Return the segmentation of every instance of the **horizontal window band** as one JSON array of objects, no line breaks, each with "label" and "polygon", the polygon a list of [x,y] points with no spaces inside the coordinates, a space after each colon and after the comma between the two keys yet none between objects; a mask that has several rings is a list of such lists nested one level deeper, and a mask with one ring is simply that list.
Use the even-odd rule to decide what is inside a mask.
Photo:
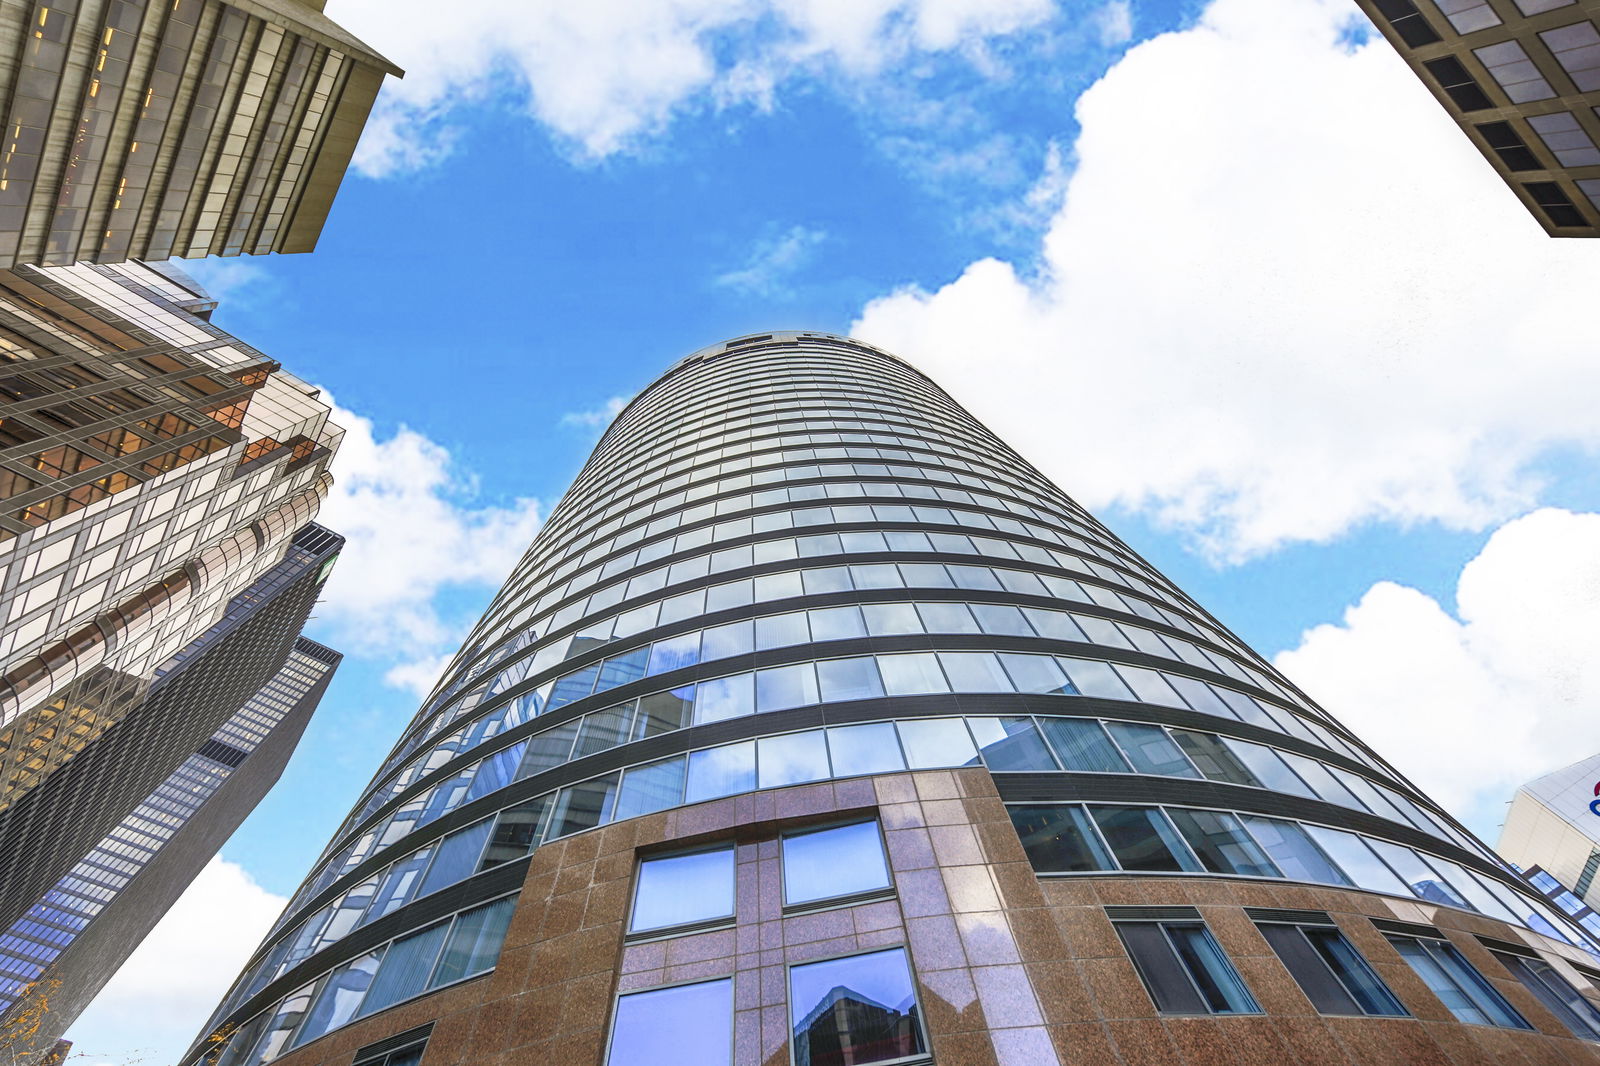
[{"label": "horizontal window band", "polygon": [[[1406,781],[1380,775],[1345,754],[1285,733],[1189,709],[1088,696],[1000,692],[881,696],[773,712],[760,712],[700,725],[692,725],[622,745],[546,770],[530,779],[565,785],[611,769],[729,740],[820,725],[849,724],[883,718],[983,713],[1060,715],[1117,718],[1183,727],[1261,742],[1313,757],[1410,795]],[[348,843],[404,805],[469,765],[528,738],[591,713],[658,692],[724,676],[730,664],[747,658],[746,670],[868,655],[931,651],[926,635],[867,637],[826,643],[827,656],[817,656],[818,644],[800,644],[664,673],[579,700],[507,730],[420,778],[333,841],[337,847]],[[1086,657],[1152,668],[1221,685],[1235,691],[1262,691],[1209,671],[1172,669],[1179,663],[1140,652],[1089,644],[1034,638],[965,634],[941,636],[939,651],[990,651],[1041,654],[1041,643]],[[784,729],[751,728],[749,722],[783,720]],[[962,702],[982,702],[982,708],[962,707]],[[505,704],[497,702],[486,714]]]},{"label": "horizontal window band", "polygon": [[993,774],[1001,799],[1009,805],[1064,803],[1100,803],[1143,806],[1160,805],[1224,809],[1336,827],[1403,844],[1437,855],[1494,878],[1523,894],[1531,891],[1488,861],[1450,841],[1397,822],[1330,802],[1215,781],[1133,775],[1028,772]]},{"label": "horizontal window band", "polygon": [[[533,854],[499,865],[420,899],[355,930],[321,950],[315,951],[241,1003],[213,1028],[218,1030],[231,1022],[243,1023],[316,977],[391,940],[445,918],[520,889],[526,878]],[[241,973],[247,972],[270,948],[284,938],[278,937],[262,945]]]}]

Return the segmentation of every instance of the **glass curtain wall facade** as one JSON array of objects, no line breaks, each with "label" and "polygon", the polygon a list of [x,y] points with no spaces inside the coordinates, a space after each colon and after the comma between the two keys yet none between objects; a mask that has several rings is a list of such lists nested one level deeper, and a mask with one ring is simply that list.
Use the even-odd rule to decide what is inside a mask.
[{"label": "glass curtain wall facade", "polygon": [[[279,777],[339,663],[341,654],[301,636],[278,671],[70,870],[0,936],[0,1034],[4,1034],[41,997],[49,1007],[21,1047],[0,1047],[23,1055],[50,1050]],[[225,655],[226,644],[218,640],[205,646]],[[186,662],[191,665],[207,652],[201,647]]]},{"label": "glass curtain wall facade", "polygon": [[[223,1066],[374,1062],[403,1045],[427,1065],[489,1058],[602,1064],[1053,1063],[1088,1054],[1105,1018],[1182,1027],[1184,1018],[1285,1013],[1266,964],[1364,1025],[1414,1025],[1426,990],[1397,976],[1444,958],[1463,982],[1481,948],[1457,948],[1462,928],[1534,945],[1577,984],[1594,961],[1587,938],[1437,806],[915,369],[867,345],[821,333],[745,337],[683,359],[621,412],[185,1059]],[[1569,1047],[1503,969],[1483,979],[1516,1004],[1492,1017]],[[1119,969],[1069,979],[1045,965]]]}]

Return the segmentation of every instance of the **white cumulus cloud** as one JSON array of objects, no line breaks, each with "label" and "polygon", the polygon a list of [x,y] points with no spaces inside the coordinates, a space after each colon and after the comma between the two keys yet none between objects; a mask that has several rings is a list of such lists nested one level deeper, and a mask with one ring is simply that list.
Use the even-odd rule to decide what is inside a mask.
[{"label": "white cumulus cloud", "polygon": [[563,425],[593,429],[606,427],[627,404],[631,398],[620,396],[609,397],[599,408],[567,412],[561,416],[560,421]]},{"label": "white cumulus cloud", "polygon": [[530,542],[540,523],[539,501],[522,498],[502,507],[477,501],[474,480],[455,465],[447,449],[406,426],[381,440],[369,418],[336,407],[332,418],[347,431],[333,464],[334,487],[317,520],[345,536],[349,542],[334,570],[317,614],[337,626],[341,649],[361,654],[403,654],[427,661],[454,635],[438,613],[436,598],[443,590],[465,586],[497,587]]},{"label": "white cumulus cloud", "polygon": [[145,1063],[157,1066],[175,1062],[204,1025],[210,1013],[288,901],[260,887],[240,865],[214,857],[68,1031],[76,1061],[117,1066]]},{"label": "white cumulus cloud", "polygon": [[1600,750],[1600,669],[1593,651],[1600,628],[1600,514],[1543,509],[1502,525],[1459,574],[1454,611],[1418,590],[1390,582],[1377,583],[1335,623],[1307,630],[1297,647],[1276,656],[1274,664],[1447,808],[1472,818],[1475,828],[1491,840],[1503,810],[1499,805],[1522,782]]},{"label": "white cumulus cloud", "polygon": [[603,158],[665,128],[676,115],[689,109],[744,104],[767,107],[780,84],[804,74],[858,77],[918,55],[981,49],[982,42],[1043,24],[1056,14],[1055,0],[651,0],[586,0],[582,3],[477,0],[453,6],[445,18],[429,0],[333,0],[327,12],[408,71],[404,80],[390,83],[364,136],[356,164],[373,175],[425,165],[451,150],[450,112],[462,102],[498,98],[524,108],[584,158]]},{"label": "white cumulus cloud", "polygon": [[1065,198],[1043,238],[1040,268],[1027,273],[1005,261],[982,259],[938,291],[903,290],[869,304],[854,331],[916,362],[1088,506],[1138,508],[1220,559],[1239,559],[1293,541],[1328,541],[1365,522],[1435,523],[1481,529],[1538,503],[1538,460],[1556,447],[1600,448],[1592,397],[1600,393],[1600,361],[1594,358],[1592,310],[1600,266],[1586,241],[1550,241],[1387,43],[1350,44],[1359,13],[1345,0],[1215,0],[1193,27],[1136,45],[1077,101],[1080,134]]}]

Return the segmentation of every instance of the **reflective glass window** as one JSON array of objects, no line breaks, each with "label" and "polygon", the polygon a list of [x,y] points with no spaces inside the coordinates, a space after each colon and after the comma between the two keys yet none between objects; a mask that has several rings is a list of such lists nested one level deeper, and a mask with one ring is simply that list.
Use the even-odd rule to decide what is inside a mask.
[{"label": "reflective glass window", "polygon": [[1040,718],[1040,725],[1065,770],[1081,772],[1114,773],[1131,772],[1131,767],[1108,737],[1099,721],[1091,719],[1074,719],[1054,717]]},{"label": "reflective glass window", "polygon": [[1108,729],[1138,773],[1195,778],[1200,776],[1183,753],[1162,728],[1148,724],[1114,721],[1106,723]]},{"label": "reflective glass window", "polygon": [[939,652],[938,658],[946,676],[951,690],[960,693],[984,693],[1009,692],[1013,690],[1009,677],[1002,669],[996,654],[989,652]]},{"label": "reflective glass window", "polygon": [[890,877],[881,834],[876,820],[785,835],[782,839],[782,856],[785,902],[791,905],[849,896],[885,889],[890,886]]},{"label": "reflective glass window", "polygon": [[1293,977],[1320,1013],[1334,1015],[1405,1016],[1409,1014],[1366,960],[1335,926],[1262,923],[1257,927]]},{"label": "reflective glass window", "polygon": [[552,812],[547,838],[553,839],[594,827],[608,820],[617,782],[616,774],[603,778],[584,782],[563,788],[558,794]]},{"label": "reflective glass window", "polygon": [[1286,878],[1337,885],[1350,885],[1349,881],[1312,840],[1298,823],[1245,814],[1243,821],[1257,842],[1264,849]]},{"label": "reflective glass window", "polygon": [[755,619],[755,642],[757,650],[790,646],[807,643],[811,638],[807,615],[803,610]]},{"label": "reflective glass window", "polygon": [[794,966],[790,971],[790,1020],[795,1061],[813,1066],[844,1066],[893,1061],[924,1053],[927,1048],[920,1021],[914,985],[904,949],[897,949]]},{"label": "reflective glass window", "polygon": [[641,860],[629,928],[633,932],[650,931],[723,919],[731,919],[734,913],[735,881],[735,848],[728,846],[714,849]]},{"label": "reflective glass window", "polygon": [[698,725],[748,715],[754,713],[754,674],[742,673],[700,682],[696,687],[694,721]]},{"label": "reflective glass window", "polygon": [[824,703],[877,697],[885,694],[876,659],[872,655],[854,658],[822,660],[815,663],[821,699]]},{"label": "reflective glass window", "polygon": [[506,932],[514,912],[516,896],[509,896],[475,908],[458,915],[451,929],[429,984],[431,989],[492,969],[497,962]]},{"label": "reflective glass window", "polygon": [[974,633],[980,632],[977,622],[966,604],[942,602],[917,604],[916,608],[925,629],[931,633],[951,634]]},{"label": "reflective glass window", "polygon": [[634,740],[642,739],[681,728],[689,723],[693,708],[693,686],[643,696],[640,700],[634,727]]},{"label": "reflective glass window", "polygon": [[1260,1008],[1207,927],[1201,922],[1115,922],[1115,927],[1158,1011],[1170,1014],[1233,1014],[1260,1013]]},{"label": "reflective glass window", "polygon": [[1217,735],[1178,729],[1171,729],[1170,734],[1184,752],[1205,777],[1210,780],[1242,785],[1259,786],[1260,782]]},{"label": "reflective glass window", "polygon": [[754,625],[749,619],[703,630],[701,648],[702,659],[708,661],[748,654],[754,650]]},{"label": "reflective glass window", "polygon": [[1217,873],[1272,877],[1281,876],[1278,869],[1245,830],[1234,814],[1218,811],[1171,809],[1166,812],[1207,870]]},{"label": "reflective glass window", "polygon": [[450,925],[445,921],[395,941],[386,951],[366,996],[359,1007],[358,1015],[364,1017],[421,993],[425,988]]},{"label": "reflective glass window", "polygon": [[882,722],[858,725],[834,727],[827,729],[830,754],[834,775],[840,777],[887,772],[906,769],[894,723]]},{"label": "reflective glass window", "polygon": [[1058,662],[1064,667],[1075,689],[1083,695],[1102,698],[1126,700],[1132,698],[1132,693],[1107,663],[1091,660],[1058,658]]},{"label": "reflective glass window", "polygon": [[295,1037],[293,1046],[300,1046],[348,1023],[353,1018],[376,973],[384,951],[379,949],[337,967],[322,986],[317,999]]},{"label": "reflective glass window", "polygon": [[619,821],[675,806],[682,802],[686,772],[686,758],[680,754],[655,762],[630,768],[624,772],[616,803],[614,819]]},{"label": "reflective glass window", "polygon": [[1336,863],[1353,885],[1364,889],[1408,897],[1414,894],[1372,851],[1362,839],[1354,834],[1321,826],[1305,825],[1305,829],[1321,850]]},{"label": "reflective glass window", "polygon": [[862,611],[869,634],[875,636],[918,634],[924,632],[914,604],[905,603],[863,605]]},{"label": "reflective glass window", "polygon": [[1059,769],[1030,717],[971,717],[967,721],[985,762],[992,771],[1053,771]]},{"label": "reflective glass window", "polygon": [[685,802],[692,803],[756,789],[755,756],[755,743],[751,740],[689,753]]},{"label": "reflective glass window", "polygon": [[878,656],[878,663],[886,694],[892,696],[949,692],[949,689],[934,653],[911,653]]},{"label": "reflective glass window", "polygon": [[503,810],[496,817],[489,843],[480,862],[480,870],[522,857],[532,851],[537,845],[544,827],[544,819],[549,809],[551,796],[544,795]]},{"label": "reflective glass window", "polygon": [[1439,1000],[1461,1022],[1519,1029],[1533,1028],[1504,998],[1461,954],[1454,946],[1446,941],[1390,935],[1390,942]]},{"label": "reflective glass window", "polygon": [[755,673],[756,695],[756,708],[758,712],[779,711],[818,703],[819,698],[815,668],[810,662],[761,670]]},{"label": "reflective glass window", "polygon": [[901,721],[896,724],[909,769],[974,765],[978,763],[976,749],[961,718],[926,718]]},{"label": "reflective glass window", "polygon": [[999,658],[1015,688],[1018,692],[1041,694],[1075,694],[1076,690],[1067,678],[1065,673],[1054,659],[1047,656],[1012,653],[1000,653]]},{"label": "reflective glass window", "polygon": [[436,854],[417,895],[426,895],[471,876],[477,871],[480,856],[490,835],[492,820],[486,819],[444,837],[439,843]]},{"label": "reflective glass window", "polygon": [[757,743],[758,786],[764,789],[828,778],[830,774],[827,746],[823,731],[818,730],[758,738]]},{"label": "reflective glass window", "polygon": [[1245,766],[1263,787],[1276,791],[1315,799],[1315,794],[1289,767],[1273,748],[1249,742],[1226,737],[1224,743]]},{"label": "reflective glass window", "polygon": [[1117,869],[1116,865],[1083,808],[1075,805],[1046,804],[1042,805],[1016,805],[1008,807],[1008,813],[1034,869],[1041,873],[1074,873]]},{"label": "reflective glass window", "polygon": [[1089,808],[1102,836],[1123,869],[1135,871],[1184,871],[1199,872],[1203,869],[1193,857],[1167,819],[1157,807],[1097,806]]},{"label": "reflective glass window", "polygon": [[618,997],[606,1066],[636,1066],[647,1063],[653,1066],[731,1066],[733,1059],[733,979],[726,979],[628,993]]}]

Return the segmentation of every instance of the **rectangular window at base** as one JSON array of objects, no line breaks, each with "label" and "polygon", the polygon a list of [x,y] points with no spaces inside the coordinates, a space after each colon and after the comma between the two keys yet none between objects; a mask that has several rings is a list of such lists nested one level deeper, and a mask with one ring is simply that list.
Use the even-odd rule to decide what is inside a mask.
[{"label": "rectangular window at base", "polygon": [[1320,1014],[1335,1015],[1407,1016],[1408,1012],[1364,958],[1335,925],[1259,922],[1258,929]]},{"label": "rectangular window at base", "polygon": [[1204,922],[1116,921],[1116,929],[1158,1011],[1169,1014],[1254,1014],[1262,1011]]}]

